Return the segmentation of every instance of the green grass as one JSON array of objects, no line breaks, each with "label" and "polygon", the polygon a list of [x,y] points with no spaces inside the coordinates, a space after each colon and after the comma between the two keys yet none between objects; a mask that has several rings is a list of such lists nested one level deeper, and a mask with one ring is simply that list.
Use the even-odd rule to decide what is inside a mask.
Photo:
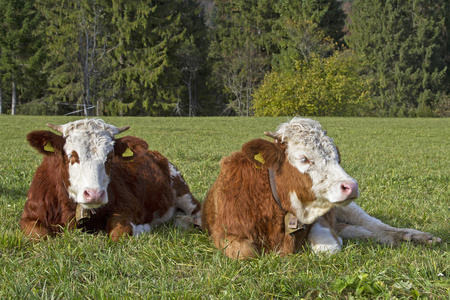
[{"label": "green grass", "polygon": [[[406,244],[392,248],[365,241],[346,241],[342,252],[330,257],[316,255],[310,252],[284,257],[271,254],[249,261],[236,261],[228,259],[215,249],[205,234],[197,231],[184,231],[168,224],[138,239],[132,238],[113,243],[104,234],[92,235],[77,231],[66,232],[59,237],[33,244],[22,238],[18,224],[32,176],[43,157],[26,144],[26,135],[29,131],[46,129],[46,122],[61,124],[76,119],[65,117],[46,117],[0,116],[0,271],[0,299],[7,299],[247,299],[345,299],[358,298],[377,299],[410,298],[450,299],[450,262],[448,242],[450,238],[449,216],[450,212],[450,119],[381,119],[359,118],[317,118],[340,149],[344,169],[359,182],[361,196],[358,202],[368,213],[393,226],[414,228],[432,233],[444,239],[441,244],[433,246]],[[248,140],[263,137],[263,131],[272,131],[288,118],[104,118],[107,122],[120,126],[130,125],[131,129],[126,134],[138,136],[148,141],[151,148],[159,151],[171,160],[182,172],[195,196],[202,201],[219,172],[218,163],[221,158],[238,149]]]}]

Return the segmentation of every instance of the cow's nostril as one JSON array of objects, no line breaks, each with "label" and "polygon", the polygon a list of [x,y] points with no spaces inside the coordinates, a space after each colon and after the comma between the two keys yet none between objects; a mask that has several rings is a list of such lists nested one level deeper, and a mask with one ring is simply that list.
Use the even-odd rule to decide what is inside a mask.
[{"label": "cow's nostril", "polygon": [[341,184],[341,189],[343,193],[343,194],[347,196],[347,198],[357,198],[358,194],[358,187],[357,183],[351,182],[346,182]]},{"label": "cow's nostril", "polygon": [[89,191],[85,190],[84,193],[84,197],[86,200],[90,200],[91,199],[91,195],[90,195]]}]

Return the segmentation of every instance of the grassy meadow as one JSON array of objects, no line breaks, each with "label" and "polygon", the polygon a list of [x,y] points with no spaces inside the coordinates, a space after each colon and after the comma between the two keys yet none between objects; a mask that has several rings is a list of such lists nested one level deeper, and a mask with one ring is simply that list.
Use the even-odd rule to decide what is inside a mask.
[{"label": "grassy meadow", "polygon": [[[43,117],[7,116],[1,115],[0,123],[0,299],[320,299],[450,299],[450,257],[449,253],[450,227],[450,119],[316,118],[334,139],[340,149],[344,170],[358,181],[361,195],[357,202],[370,214],[393,226],[414,228],[432,233],[442,238],[443,242],[436,246],[406,244],[393,248],[361,240],[345,241],[342,252],[332,256],[316,255],[310,252],[284,257],[272,254],[248,261],[236,261],[227,258],[214,248],[207,235],[199,231],[183,231],[169,224],[140,237],[111,242],[106,235],[92,235],[78,231],[64,232],[61,236],[32,244],[22,237],[18,224],[32,176],[43,158],[26,143],[26,135],[29,131],[46,129],[45,123],[61,124],[78,119],[74,117]],[[131,125],[131,129],[121,135],[135,135],[148,141],[151,149],[157,150],[171,160],[183,174],[195,196],[202,201],[219,172],[219,160],[242,146],[247,140],[264,137],[263,131],[272,131],[288,118],[104,118],[106,122],[119,126]]]}]

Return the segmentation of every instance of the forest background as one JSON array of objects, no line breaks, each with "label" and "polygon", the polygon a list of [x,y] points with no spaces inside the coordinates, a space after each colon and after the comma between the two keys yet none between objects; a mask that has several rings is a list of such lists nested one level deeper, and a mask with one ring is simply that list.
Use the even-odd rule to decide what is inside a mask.
[{"label": "forest background", "polygon": [[106,0],[0,0],[0,114],[130,116],[174,116],[254,115],[369,116],[450,117],[450,2],[446,0],[358,0],[348,1],[326,0],[148,0],[136,1]]}]

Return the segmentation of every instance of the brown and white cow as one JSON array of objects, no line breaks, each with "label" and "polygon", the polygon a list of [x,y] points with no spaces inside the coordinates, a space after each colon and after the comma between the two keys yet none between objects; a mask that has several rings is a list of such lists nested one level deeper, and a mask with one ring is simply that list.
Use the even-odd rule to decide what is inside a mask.
[{"label": "brown and white cow", "polygon": [[216,247],[223,250],[226,255],[232,258],[246,258],[273,251],[285,254],[300,252],[305,245],[309,245],[315,252],[335,253],[341,249],[342,239],[338,234],[345,238],[370,238],[382,243],[393,244],[401,240],[410,240],[422,243],[441,241],[430,234],[410,229],[399,229],[391,227],[368,215],[353,201],[359,194],[357,182],[344,171],[340,165],[340,157],[332,139],[327,136],[318,122],[309,119],[295,118],[289,122],[281,124],[276,132],[264,133],[273,138],[273,142],[261,139],[255,139],[243,145],[242,150],[222,159],[220,173],[204,201],[202,209],[202,226],[210,235]]},{"label": "brown and white cow", "polygon": [[128,127],[118,128],[97,119],[86,119],[58,126],[46,124],[51,128],[61,133],[62,136],[49,131],[35,131],[28,134],[27,141],[44,157],[33,178],[20,222],[20,226],[25,235],[35,239],[55,234],[65,227],[73,228],[78,227],[90,231],[106,231],[114,241],[125,235],[137,236],[154,226],[173,219],[176,225],[185,227],[200,223],[200,204],[192,195],[187,184],[174,166],[158,152],[148,150],[148,145],[144,140],[131,136],[115,138],[117,134],[124,132]]}]

